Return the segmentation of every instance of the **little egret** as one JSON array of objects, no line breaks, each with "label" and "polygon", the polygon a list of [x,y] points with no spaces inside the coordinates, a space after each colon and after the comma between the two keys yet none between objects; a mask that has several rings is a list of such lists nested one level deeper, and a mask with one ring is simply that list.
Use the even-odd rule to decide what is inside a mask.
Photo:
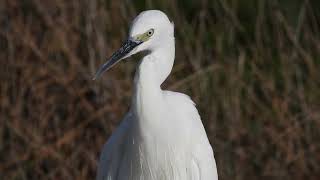
[{"label": "little egret", "polygon": [[135,18],[131,26],[128,39],[125,42],[96,73],[95,79],[99,78],[103,72],[107,70],[121,60],[141,51],[147,51],[148,53],[141,61],[139,66],[136,71],[134,82],[134,89],[131,107],[119,126],[106,143],[103,148],[100,158],[97,175],[97,180],[217,180],[218,176],[213,152],[197,110],[192,101],[187,95],[180,93],[162,90],[160,86],[171,72],[174,63],[175,51],[174,26],[163,12],[156,10],[149,10],[141,13]]}]

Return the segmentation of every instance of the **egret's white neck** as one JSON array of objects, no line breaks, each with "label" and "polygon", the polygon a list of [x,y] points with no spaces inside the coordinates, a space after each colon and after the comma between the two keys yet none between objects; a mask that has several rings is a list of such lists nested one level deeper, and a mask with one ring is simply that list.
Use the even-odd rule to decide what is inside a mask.
[{"label": "egret's white neck", "polygon": [[161,105],[164,101],[162,91],[160,86],[163,83],[170,73],[172,69],[174,61],[175,51],[174,37],[173,36],[161,41],[163,42],[157,47],[153,49],[150,53],[143,58],[136,72],[135,77],[135,86],[133,98],[133,110],[136,115],[139,121],[161,121],[160,119],[158,120],[154,117],[162,117],[155,114],[159,113],[163,113],[164,110],[159,109],[159,107],[167,107]]}]

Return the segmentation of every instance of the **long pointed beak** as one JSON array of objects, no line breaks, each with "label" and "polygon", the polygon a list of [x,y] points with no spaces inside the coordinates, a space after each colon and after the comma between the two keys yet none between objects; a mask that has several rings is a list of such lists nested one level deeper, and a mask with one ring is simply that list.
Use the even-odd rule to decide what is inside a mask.
[{"label": "long pointed beak", "polygon": [[132,50],[143,42],[144,41],[132,40],[134,39],[129,39],[123,43],[122,47],[120,48],[114,53],[113,54],[106,63],[101,66],[95,75],[96,76],[92,79],[94,80],[98,79],[102,74],[104,72],[108,70],[127,56]]}]

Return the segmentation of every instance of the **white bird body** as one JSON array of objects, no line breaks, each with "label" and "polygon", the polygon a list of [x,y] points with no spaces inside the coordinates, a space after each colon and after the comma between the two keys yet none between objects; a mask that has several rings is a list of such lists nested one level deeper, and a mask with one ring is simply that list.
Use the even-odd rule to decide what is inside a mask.
[{"label": "white bird body", "polygon": [[149,28],[154,28],[154,34],[151,39],[138,46],[131,52],[126,57],[142,50],[148,50],[150,53],[143,58],[136,72],[135,79],[135,85],[131,108],[120,125],[110,138],[103,148],[98,168],[97,180],[216,180],[218,179],[215,161],[211,147],[197,110],[192,101],[188,96],[181,93],[167,91],[163,91],[160,86],[170,73],[174,62],[175,50],[173,27],[165,14],[160,11],[152,10],[141,13],[134,21],[131,29],[130,36],[133,37]]}]

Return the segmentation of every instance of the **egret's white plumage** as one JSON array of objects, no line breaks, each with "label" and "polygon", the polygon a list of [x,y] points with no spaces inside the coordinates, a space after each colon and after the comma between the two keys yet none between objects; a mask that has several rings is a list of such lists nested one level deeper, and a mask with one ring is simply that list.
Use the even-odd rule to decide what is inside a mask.
[{"label": "egret's white plumage", "polygon": [[[135,76],[135,85],[131,108],[118,128],[112,135],[103,148],[98,168],[97,180],[218,180],[216,165],[213,153],[197,110],[192,101],[188,96],[181,93],[167,91],[163,91],[160,86],[170,73],[173,65],[175,55],[174,28],[167,17],[163,12],[156,10],[151,10],[140,13],[134,20],[129,34],[129,39],[136,43],[133,49],[128,45],[121,49],[122,56],[117,54],[113,56],[122,59],[141,51],[147,50],[149,52],[141,61]],[[110,63],[106,66],[113,66]],[[149,32],[148,36],[144,33]],[[122,55],[124,50],[126,54]],[[113,61],[114,64],[118,61]],[[110,67],[103,67],[107,69]]]}]

